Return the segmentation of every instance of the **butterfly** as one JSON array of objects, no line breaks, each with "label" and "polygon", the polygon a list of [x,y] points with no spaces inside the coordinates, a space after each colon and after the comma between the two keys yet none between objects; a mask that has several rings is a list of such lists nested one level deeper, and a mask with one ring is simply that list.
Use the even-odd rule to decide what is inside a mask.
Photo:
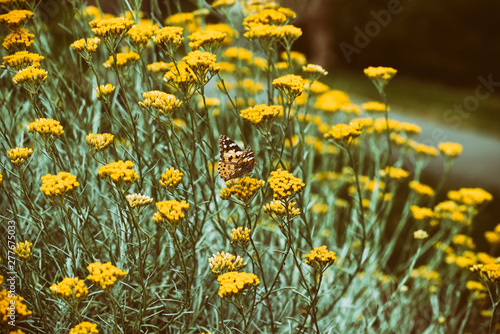
[{"label": "butterfly", "polygon": [[256,165],[253,152],[251,148],[247,148],[243,150],[232,140],[228,137],[224,135],[220,135],[219,139],[220,157],[218,168],[219,176],[225,181],[238,178],[252,171]]}]

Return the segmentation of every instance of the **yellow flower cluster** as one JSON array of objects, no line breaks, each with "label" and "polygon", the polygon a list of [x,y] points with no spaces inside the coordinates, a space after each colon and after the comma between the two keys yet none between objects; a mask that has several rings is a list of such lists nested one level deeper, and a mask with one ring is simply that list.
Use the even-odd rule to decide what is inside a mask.
[{"label": "yellow flower cluster", "polygon": [[460,155],[463,149],[462,145],[457,143],[447,142],[443,142],[438,144],[438,149],[440,150],[441,154],[448,158],[452,158],[456,157]]},{"label": "yellow flower cluster", "polygon": [[167,201],[156,202],[157,212],[153,215],[153,219],[156,224],[164,223],[164,224],[168,223],[175,228],[184,217],[189,208],[189,204],[184,200],[180,201],[174,200]]},{"label": "yellow flower cluster", "polygon": [[247,30],[251,27],[258,24],[265,25],[281,25],[285,24],[288,20],[288,18],[286,14],[280,11],[273,9],[264,9],[259,12],[255,14],[250,15],[243,20],[243,25]]},{"label": "yellow flower cluster", "polygon": [[332,90],[326,92],[317,97],[314,107],[318,109],[323,111],[330,112],[336,112],[342,110],[348,106],[352,104],[347,94],[341,91],[337,90]]},{"label": "yellow flower cluster", "polygon": [[11,293],[11,292],[6,289],[2,289],[0,292],[0,324],[7,326],[9,320],[8,315],[10,315],[11,310],[9,310],[9,307],[12,307],[13,304],[15,308],[14,313],[16,316],[16,321],[21,320],[31,315],[33,312],[28,310],[26,305],[23,302],[24,298]]},{"label": "yellow flower cluster", "polygon": [[223,42],[227,35],[227,34],[222,32],[216,31],[205,30],[203,31],[199,31],[192,34],[187,37],[192,41],[189,43],[189,47],[193,50],[198,50],[200,47],[209,51],[214,51],[217,47],[217,46]]},{"label": "yellow flower cluster", "polygon": [[161,114],[168,116],[172,114],[175,110],[179,109],[183,102],[179,100],[173,95],[160,91],[156,91],[143,92],[142,96],[144,100],[138,104],[145,109],[153,108]]},{"label": "yellow flower cluster", "polygon": [[94,35],[102,39],[110,37],[119,37],[123,35],[131,29],[134,24],[133,20],[126,19],[125,17],[115,17],[117,18],[100,19],[96,19],[92,20],[89,24]]},{"label": "yellow flower cluster", "polygon": [[364,72],[367,77],[370,78],[375,85],[377,89],[378,89],[380,93],[390,80],[396,75],[397,72],[398,71],[390,67],[369,67],[365,69],[364,68]]},{"label": "yellow flower cluster", "polygon": [[42,183],[41,191],[50,198],[58,196],[62,197],[72,192],[77,187],[80,185],[76,180],[76,176],[70,173],[66,172],[60,172],[56,175],[47,174],[41,177]]},{"label": "yellow flower cluster", "polygon": [[217,9],[227,7],[229,7],[235,4],[235,0],[215,0],[211,5],[212,9]]},{"label": "yellow flower cluster", "polygon": [[250,40],[256,39],[260,42],[263,49],[270,47],[274,43],[278,41],[284,37],[284,33],[282,28],[274,25],[260,24],[252,24],[248,29],[248,31],[244,33],[244,37]]},{"label": "yellow flower cluster", "polygon": [[86,136],[86,143],[90,146],[92,150],[96,152],[101,151],[108,147],[113,142],[114,136],[114,135],[108,133],[100,134],[91,133]]},{"label": "yellow flower cluster", "polygon": [[176,188],[180,183],[184,174],[178,170],[173,167],[169,167],[171,168],[167,168],[165,173],[162,173],[161,178],[159,181],[163,188]]},{"label": "yellow flower cluster", "polygon": [[94,284],[102,288],[103,289],[112,288],[116,282],[126,276],[128,273],[114,266],[109,262],[103,264],[99,262],[95,262],[90,264],[87,268],[91,274],[86,278]]},{"label": "yellow flower cluster", "polygon": [[[131,63],[140,59],[140,55],[135,52],[130,52],[126,53],[117,53],[117,63],[116,63],[118,67],[122,68]],[[103,63],[103,66],[108,69],[112,68],[114,64],[114,59],[112,55],[111,55],[107,61]]]},{"label": "yellow flower cluster", "polygon": [[495,246],[500,244],[500,224],[499,224],[495,227],[494,231],[488,231],[484,233],[485,237],[489,244]]},{"label": "yellow flower cluster", "polygon": [[146,46],[147,44],[154,34],[154,30],[153,26],[145,24],[140,24],[138,25],[134,25],[127,33],[127,34],[132,40],[135,43],[142,47]]},{"label": "yellow flower cluster", "polygon": [[474,265],[469,269],[473,272],[479,273],[480,276],[487,281],[492,283],[499,284],[500,282],[500,264],[487,264],[485,265],[481,264],[477,264],[479,265]]},{"label": "yellow flower cluster", "polygon": [[45,70],[34,66],[30,66],[17,72],[14,76],[12,80],[16,85],[21,85],[26,84],[30,86],[34,90],[46,81],[48,74],[49,73]]},{"label": "yellow flower cluster", "polygon": [[93,38],[81,39],[80,39],[76,41],[70,45],[72,49],[80,53],[84,53],[86,55],[91,55],[95,53],[101,41],[98,37]]},{"label": "yellow flower cluster", "polygon": [[466,235],[462,234],[458,234],[454,235],[452,240],[453,244],[463,246],[469,249],[473,250],[477,247],[476,246],[472,238]]},{"label": "yellow flower cluster", "polygon": [[28,259],[31,254],[31,248],[33,244],[27,241],[23,242],[20,242],[16,243],[16,247],[13,250],[13,251],[19,258],[24,260]]},{"label": "yellow flower cluster", "polygon": [[304,89],[305,83],[301,76],[293,75],[294,74],[290,74],[274,79],[272,83],[275,88],[281,91],[285,94],[292,99],[294,99],[302,93]]},{"label": "yellow flower cluster", "polygon": [[131,208],[140,207],[146,206],[153,202],[153,198],[150,197],[146,195],[138,194],[130,194],[126,196],[126,198],[128,203]]},{"label": "yellow flower cluster", "polygon": [[332,265],[336,259],[335,252],[326,250],[328,246],[324,245],[320,247],[316,247],[304,256],[306,257],[305,263],[319,270],[323,270]]},{"label": "yellow flower cluster", "polygon": [[466,284],[466,288],[470,291],[483,292],[487,292],[487,288],[481,283],[476,281],[468,281]]},{"label": "yellow flower cluster", "polygon": [[328,132],[324,134],[324,139],[330,139],[336,143],[340,145],[350,145],[354,139],[361,135],[361,131],[358,125],[356,123],[352,124],[337,124],[332,126]]},{"label": "yellow flower cluster", "polygon": [[396,180],[401,180],[406,178],[409,176],[409,172],[406,171],[402,169],[390,166],[389,166],[384,169],[379,171],[380,175],[384,177],[388,174],[389,177]]},{"label": "yellow flower cluster", "polygon": [[100,167],[98,171],[97,171],[99,176],[104,179],[110,178],[113,183],[117,184],[123,182],[131,184],[135,182],[139,177],[137,172],[133,169],[134,165],[132,161],[121,161],[110,163],[106,165]]},{"label": "yellow flower cluster", "polygon": [[412,214],[415,220],[423,220],[431,218],[434,216],[434,212],[431,209],[423,207],[419,207],[415,205],[412,205],[410,208]]},{"label": "yellow flower cluster", "polygon": [[1,23],[7,26],[10,30],[14,31],[19,29],[20,28],[33,16],[33,12],[26,10],[13,10],[5,14],[1,15],[0,16],[0,23]]},{"label": "yellow flower cluster", "polygon": [[469,226],[470,222],[470,219],[467,219],[466,212],[467,214],[467,206],[463,205],[460,205],[453,201],[445,201],[440,203],[434,207],[434,215],[437,220],[444,219],[448,219],[454,222],[459,223],[463,223]]},{"label": "yellow flower cluster", "polygon": [[302,71],[306,74],[310,75],[314,77],[323,76],[328,74],[328,73],[322,66],[314,64],[307,64],[307,65],[302,67]]},{"label": "yellow flower cluster", "polygon": [[266,120],[271,120],[275,118],[279,114],[283,112],[283,107],[280,105],[276,105],[266,106],[265,104],[261,104],[240,111],[240,116],[244,119],[249,121],[255,125],[259,125],[262,122]]},{"label": "yellow flower cluster", "polygon": [[223,51],[222,56],[223,57],[234,62],[239,62],[243,61],[248,63],[251,64],[253,60],[253,52],[245,48],[239,47],[228,47]]},{"label": "yellow flower cluster", "polygon": [[423,278],[437,285],[441,285],[441,280],[440,276],[438,272],[430,269],[427,265],[422,265],[417,268],[412,270],[410,274],[411,278]]},{"label": "yellow flower cluster", "polygon": [[226,182],[226,188],[221,189],[219,197],[224,200],[228,200],[233,194],[239,201],[247,202],[252,199],[260,188],[264,186],[265,181],[252,178],[248,177],[232,179]]},{"label": "yellow flower cluster", "polygon": [[285,198],[291,196],[295,193],[299,193],[305,187],[305,183],[302,182],[302,179],[292,176],[294,175],[285,170],[281,170],[281,167],[277,170],[271,172],[271,176],[268,180],[270,186],[274,193],[274,198]]},{"label": "yellow flower cluster", "polygon": [[421,240],[428,238],[429,235],[428,234],[425,230],[418,230],[414,232],[414,239]]},{"label": "yellow flower cluster", "polygon": [[163,81],[175,88],[187,93],[190,92],[191,87],[195,82],[195,76],[193,72],[189,66],[184,62],[177,63],[177,68],[171,68],[170,71],[166,72],[163,78]]},{"label": "yellow flower cluster", "polygon": [[164,62],[155,62],[147,65],[147,70],[150,72],[156,73],[161,72],[165,72],[169,70],[170,70],[170,65]]},{"label": "yellow flower cluster", "polygon": [[101,85],[97,88],[96,89],[96,95],[97,99],[102,100],[102,97],[107,97],[111,95],[112,95],[116,88],[116,87],[109,83],[105,85]]},{"label": "yellow flower cluster", "polygon": [[166,18],[165,21],[166,25],[173,26],[181,26],[185,28],[189,33],[199,30],[200,28],[198,13],[201,12],[193,13],[176,13]]},{"label": "yellow flower cluster", "polygon": [[416,135],[421,133],[421,127],[415,124],[407,122],[400,122],[396,128],[395,130],[399,132],[403,132],[407,135],[409,136]]},{"label": "yellow flower cluster", "polygon": [[182,44],[184,40],[183,33],[183,28],[174,26],[167,26],[162,28],[155,31],[155,36],[153,36],[153,40],[156,45],[162,47],[165,51],[172,52],[171,54],[172,56],[174,51]]},{"label": "yellow flower cluster", "polygon": [[480,188],[462,188],[457,191],[449,191],[447,195],[449,199],[461,204],[464,204],[468,206],[478,206],[488,202],[492,201],[493,197],[490,193]]},{"label": "yellow flower cluster", "polygon": [[271,214],[269,215],[274,214],[280,217],[289,216],[290,220],[291,219],[300,215],[301,214],[300,209],[296,208],[295,207],[297,203],[296,202],[292,202],[288,203],[288,211],[287,209],[284,202],[280,200],[272,200],[272,201],[263,206],[264,213]]},{"label": "yellow flower cluster", "polygon": [[209,266],[213,274],[218,275],[225,272],[238,271],[247,266],[247,262],[244,263],[242,258],[240,256],[236,256],[229,253],[221,252],[217,252],[217,254],[213,254],[213,256],[208,259]]},{"label": "yellow flower cluster", "polygon": [[55,295],[61,298],[66,299],[82,299],[86,298],[88,294],[88,290],[85,285],[84,280],[81,280],[77,277],[73,278],[67,277],[57,284],[53,284],[50,288],[51,292]]},{"label": "yellow flower cluster", "polygon": [[245,245],[250,239],[251,230],[249,228],[239,226],[241,227],[236,228],[232,228],[232,231],[230,235],[232,244],[238,244]]},{"label": "yellow flower cluster", "polygon": [[212,76],[217,74],[220,70],[220,66],[216,62],[216,55],[208,52],[204,52],[198,50],[190,52],[186,57],[182,58],[189,67],[196,75],[200,83],[205,83],[207,80],[206,75],[209,74]]},{"label": "yellow flower cluster", "polygon": [[35,35],[30,33],[27,29],[22,28],[12,32],[8,35],[6,37],[2,45],[6,50],[10,52],[16,50],[29,50],[34,42]]},{"label": "yellow flower cluster", "polygon": [[220,32],[226,34],[225,38],[220,42],[221,44],[226,46],[231,44],[233,38],[238,36],[238,32],[234,30],[231,26],[223,23],[214,23],[212,24],[206,24],[205,29],[205,30],[209,31],[213,31]]},{"label": "yellow flower cluster", "polygon": [[[373,114],[382,113],[384,113],[385,109],[385,105],[382,103],[375,101],[372,101],[368,102],[361,104],[361,107],[365,112]],[[387,107],[387,111],[391,110],[389,109],[391,108]]]},{"label": "yellow flower cluster", "polygon": [[16,147],[8,151],[7,152],[11,161],[11,163],[15,166],[19,166],[23,164],[33,153],[33,149],[29,148]]},{"label": "yellow flower cluster", "polygon": [[260,281],[255,274],[251,273],[237,272],[230,272],[220,275],[217,279],[220,285],[218,295],[219,293],[220,298],[230,298],[237,295],[244,290],[249,288],[258,286],[260,283]]},{"label": "yellow flower cluster", "polygon": [[34,53],[30,53],[27,51],[19,51],[13,54],[3,57],[3,62],[1,66],[3,69],[8,68],[13,71],[17,72],[30,66],[36,67],[40,66],[41,63],[44,59],[44,57],[38,54]]},{"label": "yellow flower cluster", "polygon": [[80,323],[70,330],[69,334],[98,334],[99,332],[97,328],[97,324],[92,323],[88,322],[82,322]]}]

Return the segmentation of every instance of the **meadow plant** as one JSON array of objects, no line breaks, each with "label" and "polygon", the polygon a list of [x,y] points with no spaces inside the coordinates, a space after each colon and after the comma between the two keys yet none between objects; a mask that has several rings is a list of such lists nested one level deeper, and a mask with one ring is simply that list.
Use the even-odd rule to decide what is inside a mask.
[{"label": "meadow plant", "polygon": [[[0,319],[2,333],[452,333],[495,333],[498,328],[500,269],[494,254],[500,244],[500,226],[485,234],[491,253],[477,252],[470,236],[478,213],[492,198],[490,193],[478,188],[463,188],[448,192],[446,201],[439,202],[444,181],[463,147],[458,143],[441,143],[435,148],[418,142],[419,126],[391,119],[386,86],[397,84],[395,68],[371,66],[364,71],[380,95],[380,101],[367,101],[358,107],[347,94],[321,81],[328,72],[292,48],[303,31],[292,25],[297,13],[272,1],[196,1],[199,9],[186,13],[178,0],[163,13],[155,0],[147,14],[140,11],[142,1],[119,1],[121,12],[115,15],[75,0],[62,4],[53,24],[45,24],[34,1],[0,1],[3,40],[0,133],[4,153],[0,159],[1,262]],[[422,169],[440,153],[445,165],[442,181],[435,187],[421,183]]]}]

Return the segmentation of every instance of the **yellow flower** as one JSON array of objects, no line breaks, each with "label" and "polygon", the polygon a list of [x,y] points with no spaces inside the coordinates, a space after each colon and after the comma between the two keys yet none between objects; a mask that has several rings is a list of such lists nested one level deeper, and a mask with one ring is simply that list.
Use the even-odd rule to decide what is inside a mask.
[{"label": "yellow flower", "polygon": [[150,72],[156,73],[161,72],[165,72],[171,69],[171,68],[168,63],[162,62],[155,62],[147,65],[147,70]]},{"label": "yellow flower", "polygon": [[209,266],[213,274],[218,275],[225,272],[238,271],[247,266],[247,262],[243,263],[243,259],[239,256],[236,256],[229,253],[217,252],[218,253],[213,255],[209,260],[208,258]]},{"label": "yellow flower", "polygon": [[138,25],[134,25],[127,33],[127,35],[131,38],[133,42],[137,44],[141,47],[143,47],[147,45],[149,41],[152,37],[155,31],[153,26],[151,25],[144,24],[140,24]]},{"label": "yellow flower", "polygon": [[409,184],[409,188],[413,191],[419,195],[423,196],[432,197],[434,194],[435,193],[433,189],[429,186],[421,183],[417,181],[410,181]]},{"label": "yellow flower", "polygon": [[[386,107],[385,104],[375,101],[371,101],[369,102],[368,102],[361,104],[361,108],[366,111],[365,112],[373,114],[382,113],[384,113]],[[387,111],[391,110],[389,109],[391,108],[387,107]]]},{"label": "yellow flower", "polygon": [[96,52],[97,48],[100,44],[101,40],[97,37],[93,37],[95,38],[80,39],[71,44],[71,48],[80,54],[83,58],[87,60]]},{"label": "yellow flower", "polygon": [[203,85],[211,78],[207,78],[208,74],[211,77],[215,75],[219,72],[220,68],[218,64],[216,64],[216,55],[208,52],[204,52],[197,50],[191,52],[185,57],[182,58],[188,66],[195,75],[198,83]]},{"label": "yellow flower", "polygon": [[392,78],[398,71],[390,67],[369,67],[365,69],[364,68],[364,72],[367,77],[371,79],[374,84],[379,92],[382,93],[384,88]]},{"label": "yellow flower", "polygon": [[306,74],[310,75],[314,77],[319,76],[323,76],[328,74],[328,73],[322,66],[314,64],[307,64],[307,65],[302,67],[302,71]]},{"label": "yellow flower", "polygon": [[272,83],[274,87],[290,98],[292,100],[299,96],[303,92],[305,84],[304,80],[300,76],[289,74],[284,76],[274,79]]},{"label": "yellow flower", "polygon": [[85,285],[84,280],[80,280],[78,277],[72,278],[66,277],[61,282],[57,284],[53,284],[50,288],[51,292],[55,295],[61,298],[66,299],[85,299],[88,294],[88,290]]},{"label": "yellow flower", "polygon": [[490,193],[480,188],[462,188],[457,191],[449,191],[447,195],[449,199],[461,204],[464,204],[468,206],[478,206],[488,202],[492,201],[493,197]]},{"label": "yellow flower", "polygon": [[324,134],[324,139],[330,139],[336,143],[340,145],[350,145],[354,139],[360,136],[361,131],[357,124],[339,124],[332,126],[328,132]]},{"label": "yellow flower", "polygon": [[332,90],[326,92],[317,97],[314,107],[318,109],[328,112],[336,112],[341,110],[347,106],[351,105],[351,102],[348,96],[344,92],[337,90]]},{"label": "yellow flower", "polygon": [[[209,31],[213,31],[220,32],[226,34],[225,38],[221,41],[221,44],[226,46],[231,44],[233,38],[238,36],[238,32],[234,30],[231,26],[223,23],[216,23],[214,24],[206,24],[205,29],[205,30]],[[212,5],[213,7],[213,2]]]},{"label": "yellow flower", "polygon": [[500,224],[499,224],[495,227],[494,231],[488,231],[484,233],[485,237],[489,244],[495,246],[500,244]]},{"label": "yellow flower", "polygon": [[305,262],[307,264],[318,270],[322,271],[332,265],[336,259],[335,252],[326,250],[328,246],[324,245],[320,247],[316,247],[307,254],[305,256],[306,259]]},{"label": "yellow flower", "polygon": [[377,133],[382,134],[380,133],[385,133],[388,129],[390,132],[393,131],[399,126],[400,122],[397,121],[392,119],[388,119],[388,125],[387,127],[387,122],[385,118],[381,117],[374,120],[373,124],[373,128]]},{"label": "yellow flower", "polygon": [[99,332],[97,328],[97,324],[92,323],[88,322],[82,322],[80,323],[70,330],[69,334],[98,334]]},{"label": "yellow flower", "polygon": [[500,264],[488,264],[484,265],[480,264],[478,265],[474,265],[469,269],[473,272],[477,272],[484,279],[489,282],[497,284],[500,283]]},{"label": "yellow flower", "polygon": [[285,25],[279,28],[279,34],[283,37],[281,37],[284,41],[285,45],[286,45],[291,48],[291,44],[302,35],[302,30],[299,28],[292,25]]},{"label": "yellow flower", "polygon": [[216,9],[233,6],[235,4],[235,0],[215,0],[211,5],[212,9]]},{"label": "yellow flower", "polygon": [[128,273],[114,266],[109,262],[103,264],[99,262],[89,264],[87,268],[91,274],[86,278],[89,280],[95,285],[100,287],[104,290],[108,288],[112,288],[116,282],[126,276]]},{"label": "yellow flower", "polygon": [[6,14],[0,15],[0,23],[6,25],[9,29],[13,31],[17,30],[21,27],[33,16],[33,12],[26,10],[12,10]]},{"label": "yellow flower", "polygon": [[[0,322],[3,326],[1,327],[6,328],[10,319],[7,317],[13,312],[16,316],[16,322],[24,319],[32,314],[32,311],[28,310],[26,305],[23,302],[24,298],[12,293],[6,289],[2,289],[0,292]],[[15,310],[12,310],[12,306],[14,306]],[[9,311],[9,307],[11,308]]]},{"label": "yellow flower", "polygon": [[259,125],[264,121],[273,119],[279,114],[283,112],[283,107],[279,105],[266,106],[265,104],[261,104],[240,111],[240,116],[244,119],[249,121],[255,125]]},{"label": "yellow flower", "polygon": [[108,133],[100,134],[91,133],[86,136],[86,143],[90,146],[92,150],[96,152],[101,151],[108,147],[113,142],[114,136],[114,135]]},{"label": "yellow flower", "polygon": [[399,132],[403,132],[408,136],[420,134],[421,130],[421,127],[415,124],[407,122],[400,122],[396,129],[395,130]]},{"label": "yellow flower", "polygon": [[[127,65],[140,59],[140,55],[135,52],[129,52],[127,53],[117,53],[117,66],[121,68],[125,67]],[[114,59],[112,55],[111,55],[107,61],[103,63],[103,66],[108,69],[112,68],[114,64]]]},{"label": "yellow flower", "polygon": [[284,202],[280,200],[273,200],[267,204],[263,206],[264,213],[266,213],[270,215],[274,214],[278,216],[279,217],[283,217],[287,216],[291,219],[295,218],[301,214],[300,209],[296,209],[295,207],[297,203],[295,202],[290,202],[288,205],[288,211],[287,209]]},{"label": "yellow flower", "polygon": [[131,184],[135,182],[138,178],[137,172],[133,169],[134,165],[132,161],[121,161],[110,163],[106,165],[100,167],[98,171],[98,175],[103,179],[111,178],[109,179],[116,184],[123,182]]},{"label": "yellow flower", "polygon": [[441,154],[448,158],[453,158],[459,156],[461,153],[463,148],[461,144],[449,142],[443,142],[438,144],[438,149],[440,150]]},{"label": "yellow flower", "polygon": [[146,206],[153,202],[153,198],[150,197],[145,195],[139,194],[130,194],[126,196],[126,198],[128,203],[131,208],[141,207]]},{"label": "yellow flower", "polygon": [[436,157],[438,154],[438,150],[435,148],[431,146],[415,142],[416,141],[410,140],[408,146],[419,156],[421,156],[425,158],[432,157]]},{"label": "yellow flower", "polygon": [[212,52],[216,50],[218,46],[222,43],[227,35],[226,33],[215,31],[205,30],[203,31],[199,31],[192,34],[187,37],[192,41],[189,43],[189,47],[193,50],[197,50],[202,47],[205,50]]},{"label": "yellow flower", "polygon": [[33,244],[27,241],[23,242],[20,242],[16,243],[16,247],[13,250],[13,251],[19,258],[24,260],[28,259],[31,253],[31,248]]},{"label": "yellow flower", "polygon": [[12,71],[17,72],[30,66],[36,67],[40,66],[41,63],[44,59],[44,57],[38,54],[34,53],[30,53],[27,51],[19,51],[14,54],[2,57],[4,61],[2,64],[1,68],[8,68]]},{"label": "yellow flower", "polygon": [[427,208],[422,208],[415,205],[412,205],[410,208],[412,214],[416,221],[417,220],[422,220],[426,219],[431,218],[434,216],[434,212],[431,209]]},{"label": "yellow flower", "polygon": [[194,84],[196,83],[195,75],[189,66],[184,62],[177,62],[177,68],[170,68],[170,71],[166,72],[163,78],[163,80],[173,88],[180,91],[186,95],[191,95],[193,91]]},{"label": "yellow flower", "polygon": [[410,173],[402,169],[390,166],[389,166],[384,169],[379,171],[380,174],[383,178],[388,173],[390,178],[398,180],[404,179],[408,177]]},{"label": "yellow flower", "polygon": [[35,35],[30,33],[27,29],[22,28],[12,32],[7,36],[2,44],[3,47],[9,52],[17,50],[29,50],[34,42]]},{"label": "yellow flower", "polygon": [[452,242],[456,245],[460,245],[468,248],[473,250],[476,246],[472,238],[463,234],[457,234],[453,236]]},{"label": "yellow flower", "polygon": [[19,166],[23,164],[33,153],[33,149],[29,148],[16,147],[8,151],[7,152],[10,158],[11,162],[14,166]]},{"label": "yellow flower", "polygon": [[251,273],[237,272],[229,272],[218,276],[218,281],[220,285],[218,295],[219,293],[220,298],[230,298],[239,294],[245,290],[259,285],[260,281],[255,274]]},{"label": "yellow flower", "polygon": [[74,189],[80,185],[76,180],[76,176],[70,173],[66,172],[60,172],[56,175],[47,174],[41,177],[42,182],[42,186],[40,189],[44,194],[50,198],[57,197],[63,197],[68,194],[74,191]]},{"label": "yellow flower", "polygon": [[166,116],[170,116],[175,110],[179,109],[183,102],[179,100],[173,95],[160,91],[150,91],[142,94],[143,101],[138,103],[142,108],[147,109],[151,108],[161,114]]},{"label": "yellow flower", "polygon": [[102,97],[107,97],[113,94],[114,90],[115,92],[116,87],[108,83],[109,84],[104,85],[100,85],[97,89],[96,87],[96,95],[97,99],[102,100]]},{"label": "yellow flower", "polygon": [[286,198],[300,192],[305,187],[305,183],[302,182],[302,179],[292,176],[294,175],[285,170],[281,170],[281,167],[277,170],[271,172],[271,176],[268,180],[270,186],[274,193],[273,196],[275,198]]},{"label": "yellow flower", "polygon": [[165,188],[176,188],[180,183],[184,174],[178,170],[177,170],[172,167],[171,166],[169,170],[167,167],[165,174],[164,172],[161,176],[161,180],[159,180],[160,184]]},{"label": "yellow flower", "polygon": [[436,285],[440,285],[442,282],[439,273],[430,269],[428,266],[423,265],[413,270],[412,270],[410,274],[411,278],[422,278],[426,279]]},{"label": "yellow flower", "polygon": [[164,223],[169,229],[171,227],[175,228],[185,216],[185,214],[189,208],[189,204],[184,199],[180,202],[175,200],[156,202],[157,212],[153,215],[153,219],[156,224]]},{"label": "yellow flower", "polygon": [[252,178],[248,177],[232,179],[226,182],[226,188],[221,189],[219,197],[225,200],[229,199],[233,194],[239,201],[247,202],[252,199],[260,188],[264,186],[265,181]]},{"label": "yellow flower", "polygon": [[174,53],[177,48],[181,46],[184,40],[183,33],[183,28],[179,27],[171,26],[167,26],[162,28],[155,31],[155,36],[153,36],[153,40],[156,45],[161,48],[165,53],[171,57],[173,57]]},{"label": "yellow flower", "polygon": [[134,24],[133,20],[126,19],[125,17],[115,17],[117,18],[100,19],[96,19],[92,20],[89,24],[94,35],[102,39],[119,38],[124,35],[131,29]]},{"label": "yellow flower", "polygon": [[238,244],[245,245],[250,239],[251,230],[249,228],[239,226],[241,227],[233,228],[232,227],[232,231],[230,235],[231,239],[231,244]]},{"label": "yellow flower", "polygon": [[223,57],[236,62],[240,61],[244,61],[248,63],[252,63],[253,55],[252,51],[249,50],[241,47],[231,47],[227,48],[223,51],[222,56]]},{"label": "yellow flower", "polygon": [[189,13],[177,13],[170,16],[165,19],[165,24],[172,26],[181,26],[185,29],[190,33],[196,31],[200,28],[199,21],[200,21],[195,12]]},{"label": "yellow flower", "polygon": [[46,70],[32,66],[30,66],[17,72],[14,76],[12,80],[16,85],[23,85],[24,88],[33,92],[35,91],[46,81],[48,73]]},{"label": "yellow flower", "polygon": [[273,9],[265,9],[255,14],[250,15],[243,20],[243,24],[246,30],[249,30],[253,26],[258,24],[269,25],[283,25],[288,21],[288,17],[283,13]]},{"label": "yellow flower", "polygon": [[468,281],[466,284],[466,288],[471,291],[487,292],[487,288],[481,283],[476,281]]},{"label": "yellow flower", "polygon": [[420,240],[422,240],[428,238],[429,235],[428,234],[425,230],[418,230],[414,232],[414,238]]}]

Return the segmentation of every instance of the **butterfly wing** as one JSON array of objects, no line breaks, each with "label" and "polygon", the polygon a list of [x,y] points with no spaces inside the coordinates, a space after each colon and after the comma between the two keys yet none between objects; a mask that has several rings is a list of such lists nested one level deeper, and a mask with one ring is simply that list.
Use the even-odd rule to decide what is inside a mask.
[{"label": "butterfly wing", "polygon": [[242,150],[235,142],[225,135],[221,135],[219,138],[220,158],[218,166],[218,171],[221,178],[225,181],[239,177],[251,171],[255,167],[255,163],[253,151],[249,148]]}]

